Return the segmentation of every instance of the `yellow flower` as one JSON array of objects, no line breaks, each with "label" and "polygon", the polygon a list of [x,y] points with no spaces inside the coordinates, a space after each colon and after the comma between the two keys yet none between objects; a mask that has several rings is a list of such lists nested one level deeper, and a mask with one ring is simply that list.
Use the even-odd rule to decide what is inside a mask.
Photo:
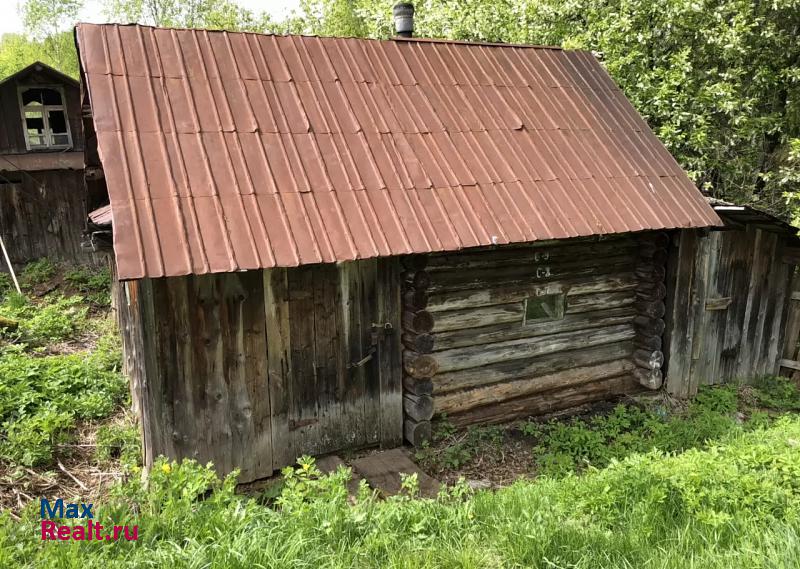
[{"label": "yellow flower", "polygon": [[169,474],[171,471],[171,465],[168,463],[164,463],[163,465],[162,463],[161,469],[164,474]]},{"label": "yellow flower", "polygon": [[307,463],[306,463],[302,465],[303,470],[308,471],[310,469],[310,465]]}]

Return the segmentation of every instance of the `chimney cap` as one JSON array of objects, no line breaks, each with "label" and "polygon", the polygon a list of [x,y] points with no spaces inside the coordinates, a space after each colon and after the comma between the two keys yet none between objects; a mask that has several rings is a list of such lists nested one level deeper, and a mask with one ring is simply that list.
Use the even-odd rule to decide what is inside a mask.
[{"label": "chimney cap", "polygon": [[401,37],[411,37],[413,33],[414,15],[414,5],[409,2],[402,2],[393,6],[392,12],[393,14],[396,34]]}]

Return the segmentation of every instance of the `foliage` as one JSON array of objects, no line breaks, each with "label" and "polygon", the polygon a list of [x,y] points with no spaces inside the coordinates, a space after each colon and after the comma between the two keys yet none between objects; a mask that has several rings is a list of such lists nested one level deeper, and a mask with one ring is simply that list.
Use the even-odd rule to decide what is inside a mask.
[{"label": "foliage", "polygon": [[85,327],[88,309],[83,303],[83,299],[77,296],[69,297],[56,296],[42,301],[38,305],[31,302],[24,296],[11,292],[0,305],[0,315],[18,321],[19,325],[17,330],[5,331],[0,330],[0,340],[4,337],[36,346],[43,346],[50,343],[69,339],[73,337]]},{"label": "foliage", "polygon": [[[655,449],[662,452],[673,453],[706,446],[708,442],[734,436],[744,430],[764,426],[770,419],[764,414],[744,408],[750,421],[743,421],[744,414],[736,414],[740,406],[737,395],[738,387],[731,385],[713,387],[703,386],[685,412],[671,415],[659,407],[651,408],[620,404],[609,414],[566,422],[554,420],[546,423],[529,422],[522,424],[522,432],[537,441],[534,453],[541,472],[550,475],[565,475],[589,466],[599,469],[635,453],[645,453]],[[782,411],[793,411],[800,397],[796,385],[782,378],[763,383],[763,387],[755,389],[756,401],[770,401],[769,407]]]},{"label": "foliage", "polygon": [[45,257],[28,263],[24,268],[20,276],[20,286],[29,289],[35,286],[44,284],[55,275],[58,267],[48,258]]},{"label": "foliage", "polygon": [[503,443],[504,435],[503,427],[496,426],[471,426],[464,432],[459,432],[445,419],[438,424],[434,437],[434,443],[446,443],[442,445],[432,445],[427,442],[417,451],[415,457],[421,464],[439,469],[451,469],[456,470],[471,462],[490,445],[498,447]]},{"label": "foliage", "polygon": [[100,306],[106,306],[110,305],[110,292],[112,281],[110,270],[106,267],[97,267],[77,266],[71,268],[64,273],[64,280],[74,287],[80,292],[85,295],[91,303]]},{"label": "foliage", "polygon": [[784,377],[766,377],[760,379],[755,385],[755,395],[759,406],[772,409],[798,411],[800,411],[800,391],[796,382]]},{"label": "foliage", "polygon": [[0,301],[9,291],[13,291],[13,282],[10,275],[7,273],[0,272]]},{"label": "foliage", "polygon": [[[262,507],[255,500],[235,494],[233,475],[221,481],[210,468],[191,461],[177,463],[158,460],[146,481],[136,476],[118,488],[109,502],[95,504],[97,523],[139,525],[140,541],[98,545],[90,542],[65,542],[56,547],[42,546],[37,533],[38,514],[32,506],[18,523],[6,515],[0,517],[0,562],[4,566],[83,567],[88,556],[96,565],[120,567],[487,567],[658,568],[749,569],[753,567],[796,567],[800,561],[800,442],[800,419],[781,419],[773,427],[735,435],[723,445],[672,456],[655,452],[631,457],[580,477],[523,481],[498,491],[473,493],[463,484],[444,489],[437,499],[411,499],[407,494],[379,501],[370,491],[347,498],[345,469],[324,477],[309,459],[285,474],[296,482],[287,484],[275,509]],[[412,495],[413,481],[405,482]]]},{"label": "foliage", "polygon": [[118,459],[124,467],[129,469],[141,465],[141,456],[140,435],[138,427],[132,423],[118,424],[114,423],[100,426],[96,433],[96,448],[95,455],[97,460],[102,463],[110,463]]},{"label": "foliage", "polygon": [[227,0],[110,0],[106,3],[105,12],[111,21],[136,22],[159,26],[256,31],[263,28],[263,22],[250,11],[239,6],[235,1]]},{"label": "foliage", "polygon": [[107,417],[123,402],[126,394],[126,385],[117,368],[119,357],[110,341],[94,352],[40,357],[28,354],[19,346],[5,348],[0,354],[0,424],[6,436],[0,440],[0,459],[29,466],[48,464],[53,460],[55,447],[65,441],[76,420],[89,420]]}]

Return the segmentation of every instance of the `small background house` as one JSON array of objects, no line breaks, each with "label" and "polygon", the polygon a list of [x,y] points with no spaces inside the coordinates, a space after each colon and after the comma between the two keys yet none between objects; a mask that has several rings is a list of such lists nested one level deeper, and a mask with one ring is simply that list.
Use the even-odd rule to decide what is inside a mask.
[{"label": "small background house", "polygon": [[87,196],[84,181],[84,142],[81,124],[80,88],[77,81],[42,63],[37,62],[0,81],[0,231],[13,263],[21,264],[40,257],[77,262],[84,261],[87,257],[81,250],[81,236],[87,209]]},{"label": "small background house", "polygon": [[[391,41],[283,36],[110,25],[81,25],[75,30],[87,103],[85,131],[97,144],[97,154],[87,153],[87,166],[102,169],[109,204],[91,215],[94,231],[113,237],[117,303],[135,404],[141,420],[146,464],[159,454],[213,461],[222,473],[239,466],[243,482],[265,476],[303,455],[421,440],[431,435],[431,419],[446,413],[455,424],[500,421],[662,386],[665,352],[669,353],[667,383],[678,393],[690,353],[676,347],[679,305],[669,275],[683,274],[672,259],[696,233],[724,224],[591,54],[558,49],[399,38]],[[783,317],[784,302],[777,300],[769,326]],[[753,370],[778,364],[766,357]]]}]

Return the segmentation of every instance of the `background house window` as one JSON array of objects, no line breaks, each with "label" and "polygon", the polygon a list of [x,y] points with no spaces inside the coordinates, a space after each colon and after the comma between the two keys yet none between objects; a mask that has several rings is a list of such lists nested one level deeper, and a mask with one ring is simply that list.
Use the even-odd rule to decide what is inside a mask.
[{"label": "background house window", "polygon": [[565,297],[564,293],[554,293],[528,297],[525,301],[525,316],[524,323],[528,324],[536,322],[544,322],[562,319],[564,317],[565,303]]},{"label": "background house window", "polygon": [[20,100],[24,133],[26,138],[26,145],[28,149],[67,148],[71,146],[71,137],[65,109],[63,92],[59,88],[47,87],[21,87],[20,92]]}]

